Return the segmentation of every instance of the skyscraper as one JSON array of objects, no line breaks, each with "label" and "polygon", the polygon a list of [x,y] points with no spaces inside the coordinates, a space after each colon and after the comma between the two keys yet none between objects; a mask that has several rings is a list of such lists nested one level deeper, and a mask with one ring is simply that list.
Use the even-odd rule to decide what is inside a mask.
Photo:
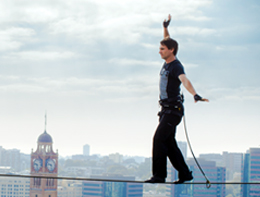
[{"label": "skyscraper", "polygon": [[185,160],[187,159],[187,143],[183,141],[177,141],[178,146],[182,153]]},{"label": "skyscraper", "polygon": [[86,143],[83,147],[83,155],[85,156],[89,156],[90,154],[90,146],[87,144]]},{"label": "skyscraper", "polygon": [[243,163],[243,154],[241,153],[235,153],[223,152],[223,162],[224,166],[226,169],[226,180],[232,181],[234,179],[234,175],[236,174],[240,174],[238,175],[241,176],[241,172]]},{"label": "skyscraper", "polygon": [[[205,185],[197,184],[188,184],[172,185],[168,186],[167,191],[167,196],[172,197],[181,197],[179,196],[187,197],[194,196],[199,197],[203,196],[212,197],[221,197],[225,196],[225,184],[213,185],[208,189],[206,186],[206,181],[204,177],[197,166],[194,160],[195,159],[190,159],[186,161],[189,166],[191,171],[193,171],[194,182],[205,182]],[[208,179],[212,182],[225,182],[225,168],[221,167],[217,167],[215,162],[213,161],[207,161],[203,159],[197,159],[200,164]],[[178,175],[176,170],[172,168],[170,169],[168,177],[169,175],[170,180],[167,181],[173,181],[178,179]]]},{"label": "skyscraper", "polygon": [[[260,148],[250,148],[247,152],[244,157],[243,168],[242,178],[242,182],[248,182],[252,183],[256,182],[259,183],[260,181]],[[259,185],[249,184],[243,184],[242,187],[242,191],[243,197],[260,196],[260,187]]]}]

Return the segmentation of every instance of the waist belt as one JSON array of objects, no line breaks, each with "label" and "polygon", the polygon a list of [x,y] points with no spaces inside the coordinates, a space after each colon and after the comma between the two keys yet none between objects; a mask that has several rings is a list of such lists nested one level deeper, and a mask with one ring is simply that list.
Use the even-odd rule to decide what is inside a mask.
[{"label": "waist belt", "polygon": [[178,95],[178,96],[173,98],[163,99],[159,100],[159,104],[164,108],[176,108],[176,106],[178,106],[182,105],[182,104],[184,100],[183,95]]}]

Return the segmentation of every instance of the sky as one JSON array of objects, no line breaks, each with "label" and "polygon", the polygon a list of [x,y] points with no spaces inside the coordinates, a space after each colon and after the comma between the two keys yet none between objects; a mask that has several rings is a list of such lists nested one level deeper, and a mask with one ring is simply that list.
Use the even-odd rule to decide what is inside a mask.
[{"label": "sky", "polygon": [[[199,94],[209,99],[209,103],[194,103],[192,96],[182,87],[185,97],[185,115],[189,136],[195,155],[205,153],[240,152],[244,153],[251,147],[260,147],[259,135],[260,127],[260,80],[259,76],[260,70],[260,1],[256,0],[175,0],[171,1],[139,0],[43,0],[36,1],[22,0],[0,1],[0,146],[6,149],[18,149],[28,154],[37,149],[37,139],[45,130],[45,112],[47,116],[47,132],[52,136],[54,150],[58,149],[59,155],[64,156],[83,153],[83,145],[90,144],[90,154],[107,155],[113,153],[119,153],[125,155],[150,157],[152,150],[152,140],[158,121],[159,72],[164,62],[159,55],[159,43],[163,36],[162,23],[171,13],[172,19],[169,28],[170,36],[179,42],[179,50],[177,56],[184,66],[186,74]],[[176,137],[178,141],[186,141],[182,123],[179,124]]]}]

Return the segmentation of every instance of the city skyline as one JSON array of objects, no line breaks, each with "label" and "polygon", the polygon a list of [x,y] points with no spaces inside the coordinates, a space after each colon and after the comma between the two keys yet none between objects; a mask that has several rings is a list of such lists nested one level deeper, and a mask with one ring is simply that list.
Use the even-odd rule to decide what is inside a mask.
[{"label": "city skyline", "polygon": [[[163,0],[159,2],[145,0],[141,1],[133,0],[95,0],[41,1],[34,2],[26,0],[20,1],[11,0],[0,2],[0,70],[0,127],[2,134],[0,145],[6,148],[17,147],[23,152],[30,154],[32,148],[35,149],[38,136],[44,132],[44,116],[46,110],[48,115],[47,132],[52,136],[54,143],[54,150],[58,149],[63,156],[81,153],[83,144],[91,144],[91,154],[99,153],[103,155],[119,152],[125,155],[143,155],[149,158],[152,154],[152,140],[158,121],[159,72],[163,63],[159,53],[159,43],[163,36],[162,22],[170,13],[173,18],[169,27],[170,35],[179,42],[179,51],[177,56],[183,64],[187,75],[200,95],[209,99],[209,103],[194,103],[192,96],[182,88],[185,96],[185,113],[189,137],[195,154],[205,153],[238,152],[245,152],[248,147],[259,147],[258,135],[260,128],[258,121],[260,117],[259,63],[260,39],[259,34],[260,2],[253,0],[249,1],[235,0],[227,1],[223,0],[171,1]],[[177,141],[186,141],[182,122],[177,129]]]},{"label": "city skyline", "polygon": [[[84,155],[84,145],[88,145],[88,144],[84,144],[82,147],[82,152],[79,152],[81,153],[76,152],[70,155],[59,155],[60,158],[71,158],[71,157],[80,155],[83,156],[98,156],[102,157],[116,154],[118,155],[122,155],[122,156],[127,158],[136,157],[151,158],[151,156],[139,155],[141,154],[133,155],[125,154],[119,151],[117,152],[111,152],[106,154],[96,153],[91,153],[90,151],[89,155]],[[179,147],[183,153],[183,154],[185,157],[186,158],[193,158],[192,154],[190,150],[187,142],[183,141],[177,141]],[[213,154],[219,154],[219,155],[228,153],[232,153],[247,154],[247,150],[248,151],[252,148],[260,148],[258,147],[248,147],[245,151],[241,152],[234,152],[224,151],[224,150],[220,152],[213,152],[207,153],[209,152],[194,153],[195,155],[195,157],[200,157],[204,155]],[[31,155],[31,153],[22,152],[19,148],[15,147],[10,148],[6,148],[0,144],[0,150],[3,149],[9,151],[18,151],[20,154]],[[32,148],[31,151],[34,151],[38,148],[36,147],[37,148]],[[54,150],[59,152],[59,149],[56,149]],[[89,144],[89,149],[91,147]]]}]

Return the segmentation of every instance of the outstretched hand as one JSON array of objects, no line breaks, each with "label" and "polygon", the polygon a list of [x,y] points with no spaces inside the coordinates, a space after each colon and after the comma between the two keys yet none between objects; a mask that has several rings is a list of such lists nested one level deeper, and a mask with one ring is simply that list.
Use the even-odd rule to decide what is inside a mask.
[{"label": "outstretched hand", "polygon": [[[204,102],[209,102],[209,100],[205,98],[203,98],[200,100],[198,101],[204,101],[202,102],[206,101]],[[196,100],[195,103],[197,102]]]},{"label": "outstretched hand", "polygon": [[171,15],[169,13],[168,18],[167,22],[166,19],[164,20],[163,25],[166,29],[168,27],[171,20]]},{"label": "outstretched hand", "polygon": [[202,102],[206,101],[204,102],[209,102],[209,100],[205,98],[203,98],[197,94],[195,95],[194,96],[195,103],[199,102],[197,101],[204,101]]}]

